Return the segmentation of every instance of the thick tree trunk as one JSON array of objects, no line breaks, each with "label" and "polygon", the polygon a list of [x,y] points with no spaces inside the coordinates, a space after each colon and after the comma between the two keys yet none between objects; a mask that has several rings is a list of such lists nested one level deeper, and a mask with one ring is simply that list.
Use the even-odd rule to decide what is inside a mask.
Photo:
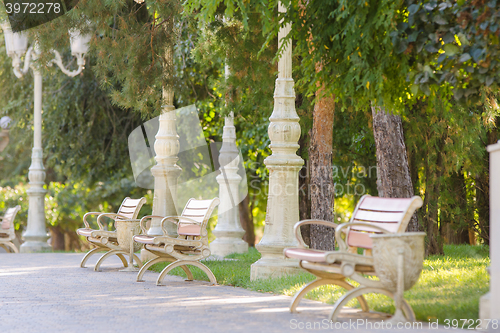
[{"label": "thick tree trunk", "polygon": [[[373,123],[373,127],[376,149],[378,177],[377,182],[378,195],[381,197],[396,198],[408,198],[414,195],[413,185],[411,179],[405,143],[401,117],[397,115],[386,113],[384,109],[379,107],[372,107]],[[406,231],[421,231],[416,212],[412,217]]]},{"label": "thick tree trunk", "polygon": [[64,234],[64,243],[65,251],[71,251],[76,249],[81,250],[82,250],[81,242],[76,232],[72,231],[65,231]]},{"label": "thick tree trunk", "polygon": [[244,241],[247,242],[250,247],[255,247],[255,234],[254,229],[253,218],[252,213],[249,208],[249,195],[247,195],[243,201],[239,205],[239,209],[240,219],[242,227],[245,231],[243,238]]},{"label": "thick tree trunk", "polygon": [[[321,97],[314,106],[313,117],[313,125],[311,133],[311,141],[309,149],[310,184],[311,198],[311,218],[324,220],[333,221],[334,217],[334,190],[332,170],[332,152],[333,130],[334,106],[334,96]],[[310,231],[311,243],[311,247],[315,249],[328,250],[334,250],[335,240],[334,241],[335,232],[334,228],[317,225],[311,225]],[[317,96],[321,96],[324,87],[320,87],[317,92]]]},{"label": "thick tree trunk", "polygon": [[49,227],[51,239],[51,242],[52,250],[59,251],[64,251],[65,249],[64,231],[59,227],[51,227],[53,226]]}]

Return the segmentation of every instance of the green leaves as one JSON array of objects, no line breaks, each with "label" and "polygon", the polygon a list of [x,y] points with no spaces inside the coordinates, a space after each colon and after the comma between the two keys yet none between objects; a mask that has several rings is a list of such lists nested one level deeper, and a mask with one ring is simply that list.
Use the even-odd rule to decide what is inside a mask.
[{"label": "green leaves", "polygon": [[[400,40],[407,40],[408,48],[403,52],[409,54],[412,58],[413,67],[412,71],[417,72],[421,71],[424,65],[428,65],[436,75],[428,80],[419,84],[427,84],[419,89],[425,92],[434,89],[438,93],[444,88],[443,84],[451,84],[456,93],[455,98],[464,101],[477,100],[480,87],[493,85],[497,87],[500,68],[500,49],[497,35],[492,30],[497,31],[498,27],[497,18],[500,14],[500,9],[495,6],[488,6],[473,2],[460,1],[456,2],[446,1],[427,1],[405,0],[408,17],[401,16],[397,32],[393,34],[396,52],[401,52],[403,44]],[[408,22],[407,26],[400,23]]]},{"label": "green leaves", "polygon": [[443,48],[446,55],[450,57],[453,56],[459,52],[460,52],[460,48],[457,46],[453,44],[445,44]]},{"label": "green leaves", "polygon": [[471,58],[470,54],[466,53],[463,53],[459,58],[458,62],[461,63],[465,62],[471,59]]},{"label": "green leaves", "polygon": [[410,15],[414,15],[419,10],[420,6],[419,4],[413,4],[408,7],[409,16]]}]

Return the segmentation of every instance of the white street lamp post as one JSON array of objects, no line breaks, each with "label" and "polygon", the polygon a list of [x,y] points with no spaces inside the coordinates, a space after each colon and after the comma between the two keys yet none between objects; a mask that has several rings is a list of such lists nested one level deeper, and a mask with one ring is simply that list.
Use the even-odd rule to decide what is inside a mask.
[{"label": "white street lamp post", "polygon": [[[156,165],[151,168],[151,172],[154,179],[154,188],[152,214],[156,216],[177,216],[177,183],[182,170],[177,164],[180,148],[179,137],[176,130],[176,115],[174,103],[174,88],[171,81],[172,77],[171,71],[173,70],[174,52],[173,44],[168,44],[165,49],[165,60],[164,67],[167,74],[167,81],[162,88],[162,113],[159,117],[159,127],[155,139],[154,145]],[[162,218],[152,218],[147,234],[151,236],[162,235],[163,233],[160,223]],[[144,261],[152,259],[156,256],[144,248],[141,252],[141,260]],[[167,35],[175,30],[173,28],[174,19],[169,19],[164,28]],[[166,225],[167,230],[170,235],[177,235],[177,230],[175,225],[171,224]],[[134,0],[140,4],[145,0]]]},{"label": "white street lamp post", "polygon": [[[177,195],[176,191],[178,178],[181,172],[181,168],[177,164],[180,147],[179,142],[179,137],[176,130],[176,118],[174,102],[174,90],[171,82],[168,82],[163,88],[162,94],[163,102],[162,107],[163,111],[159,118],[159,128],[155,138],[154,148],[156,155],[155,159],[157,164],[151,170],[154,180],[153,215],[162,216],[173,216],[177,215],[176,205]],[[171,71],[173,66],[173,45],[168,45],[165,50],[165,63],[166,71]],[[153,219],[150,227],[148,231],[148,235],[163,235],[159,219]],[[169,234],[176,234],[176,227],[169,224],[165,227],[167,227]],[[173,25],[173,20],[167,24]]]},{"label": "white street lamp post", "polygon": [[[37,59],[38,51],[32,46],[28,47],[28,40],[25,34],[21,33],[13,33],[8,23],[3,23],[2,28],[4,32],[7,54],[12,58],[13,72],[18,78],[22,78],[28,71],[31,66],[34,77],[34,142],[32,152],[32,161],[28,175],[30,187],[27,191],[29,202],[27,229],[23,235],[25,242],[21,245],[20,252],[41,252],[51,249],[47,243],[48,236],[45,224],[45,213],[44,202],[46,190],[43,187],[45,179],[45,170],[43,164],[42,135],[42,78],[41,69],[31,61]],[[53,50],[55,57],[49,64],[50,67],[53,63],[57,64],[64,74],[73,77],[79,74],[83,71],[85,63],[84,56],[88,49],[88,44],[90,40],[90,36],[83,36],[78,32],[70,31],[70,38],[72,55],[77,58],[78,69],[73,71],[67,70],[63,64],[59,52]],[[21,69],[21,59],[24,54],[24,65]]]},{"label": "white street lamp post", "polygon": [[[242,238],[246,232],[241,225],[239,213],[239,187],[242,177],[238,174],[239,152],[236,146],[236,130],[234,124],[234,114],[232,111],[229,116],[225,117],[225,124],[223,130],[223,141],[219,156],[220,168],[220,173],[216,178],[219,185],[219,197],[220,201],[218,219],[217,225],[212,232],[217,238],[209,244],[212,254],[222,257],[232,253],[244,253],[248,251],[248,244]],[[225,69],[225,73],[226,81],[230,73],[229,68],[226,64]]]},{"label": "white street lamp post", "polygon": [[[295,109],[295,101],[294,82],[292,76],[292,43],[288,39],[278,62],[278,77],[276,81],[274,96],[274,108],[270,120],[268,132],[271,142],[270,147],[273,153],[264,162],[269,170],[269,183],[268,198],[264,232],[263,236],[256,248],[262,254],[261,258],[251,266],[251,280],[281,276],[299,272],[298,262],[284,257],[283,252],[284,248],[298,246],[293,231],[294,224],[299,221],[298,196],[298,174],[303,164],[303,159],[296,154],[301,131],[298,116]],[[280,49],[285,38],[291,30],[291,25],[289,24],[279,30],[278,39]],[[281,1],[278,6],[279,12],[287,12]]]}]

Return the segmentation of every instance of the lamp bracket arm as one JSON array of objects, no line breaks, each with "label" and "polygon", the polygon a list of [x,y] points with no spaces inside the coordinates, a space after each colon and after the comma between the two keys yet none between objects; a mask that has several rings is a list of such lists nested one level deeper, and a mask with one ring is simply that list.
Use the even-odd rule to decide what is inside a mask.
[{"label": "lamp bracket arm", "polygon": [[50,66],[54,63],[60,68],[63,73],[70,77],[73,77],[79,74],[83,71],[85,63],[84,55],[79,53],[76,55],[78,67],[78,69],[76,70],[71,71],[67,69],[64,65],[62,61],[62,58],[59,52],[55,50],[51,50],[53,51],[55,55],[55,59],[51,60],[48,65]]},{"label": "lamp bracket arm", "polygon": [[21,55],[17,53],[14,54],[13,59],[12,65],[13,67],[13,71],[16,76],[16,77],[21,78],[28,72],[30,66],[33,49],[33,48],[34,47],[30,46],[27,51],[24,60],[24,66],[21,70]]}]

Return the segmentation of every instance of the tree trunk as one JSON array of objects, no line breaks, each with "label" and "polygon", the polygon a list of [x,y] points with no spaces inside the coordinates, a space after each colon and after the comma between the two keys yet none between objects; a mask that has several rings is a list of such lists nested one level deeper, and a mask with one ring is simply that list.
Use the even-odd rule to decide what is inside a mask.
[{"label": "tree trunk", "polygon": [[[485,157],[483,160],[483,172],[479,173],[475,178],[476,196],[476,204],[478,216],[478,220],[474,224],[474,229],[482,239],[485,245],[489,245],[489,209],[490,211],[489,202],[489,153],[485,151]],[[487,132],[487,143],[488,145],[496,143],[498,139],[498,133],[495,128]]]},{"label": "tree trunk", "polygon": [[441,185],[442,167],[443,162],[442,157],[441,151],[444,144],[444,139],[443,144],[438,150],[436,162],[436,173],[435,177],[430,182],[426,180],[426,184],[431,187],[431,196],[428,208],[430,217],[428,222],[429,228],[428,230],[432,230],[432,234],[428,232],[428,236],[430,239],[430,243],[428,254],[444,254],[442,238],[440,236],[442,232],[439,223],[439,202]]},{"label": "tree trunk", "polygon": [[64,234],[64,243],[65,251],[71,251],[76,249],[81,250],[82,250],[81,242],[76,232],[72,231],[65,231]]},{"label": "tree trunk", "polygon": [[443,230],[442,235],[446,244],[469,244],[469,226],[473,220],[473,208],[468,204],[467,195],[467,189],[462,169],[457,172],[454,172],[446,179],[447,191],[452,198],[448,200],[443,200],[440,206],[440,225]]},{"label": "tree trunk", "polygon": [[59,227],[55,227],[51,226],[49,228],[50,231],[51,241],[52,250],[57,251],[64,251],[65,249],[64,231]]},{"label": "tree trunk", "polygon": [[239,211],[240,219],[242,227],[245,231],[243,238],[244,241],[247,242],[250,247],[255,247],[255,234],[254,229],[253,218],[252,213],[249,208],[249,195],[247,195],[243,201],[239,205]]},{"label": "tree trunk", "polygon": [[[310,131],[308,131],[307,134],[303,134],[299,140],[299,154],[304,160],[305,164],[299,173],[299,219],[302,220],[310,219],[311,213],[311,200],[309,188],[310,188],[309,182],[310,178],[309,173],[309,158],[306,159],[303,153],[306,151],[308,138],[310,137]],[[312,226],[308,224],[301,227],[301,234],[304,241],[308,246],[311,246],[310,231],[310,226]]]},{"label": "tree trunk", "polygon": [[[384,109],[379,107],[372,107],[374,139],[375,137],[378,176],[377,183],[378,194],[380,197],[397,198],[411,198],[414,194],[413,185],[411,179],[405,143],[401,117],[397,115],[386,113]],[[412,217],[406,231],[421,231],[416,212]]]},{"label": "tree trunk", "polygon": [[[333,206],[334,208],[334,190],[332,170],[332,152],[333,130],[334,106],[334,96],[322,96],[323,86],[316,91],[316,96],[320,98],[314,106],[313,115],[313,124],[311,134],[311,141],[309,149],[310,182],[311,200],[311,218],[324,220],[333,221],[334,217]],[[311,243],[311,248],[330,251],[334,250],[335,240],[335,229],[318,225],[311,225],[310,231]]]}]

